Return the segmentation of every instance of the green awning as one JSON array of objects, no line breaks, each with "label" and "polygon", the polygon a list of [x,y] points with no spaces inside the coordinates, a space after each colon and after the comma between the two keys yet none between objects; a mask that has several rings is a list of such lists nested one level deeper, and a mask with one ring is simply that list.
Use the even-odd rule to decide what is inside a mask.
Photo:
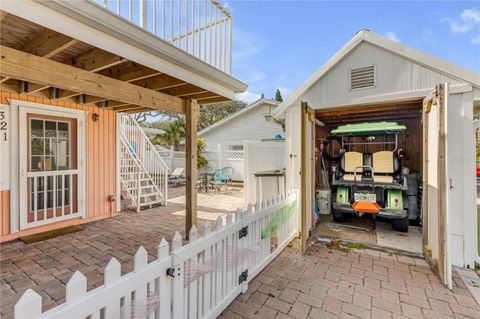
[{"label": "green awning", "polygon": [[356,136],[379,135],[387,135],[396,134],[402,131],[406,130],[406,126],[397,124],[396,122],[367,122],[365,123],[361,123],[342,125],[331,131],[331,135],[348,136]]}]

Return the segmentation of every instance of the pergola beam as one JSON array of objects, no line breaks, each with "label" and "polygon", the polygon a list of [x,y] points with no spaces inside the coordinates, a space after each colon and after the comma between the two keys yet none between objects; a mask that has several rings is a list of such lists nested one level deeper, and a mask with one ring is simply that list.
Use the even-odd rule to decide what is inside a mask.
[{"label": "pergola beam", "polygon": [[71,66],[33,55],[1,45],[0,48],[2,52],[1,59],[2,67],[0,71],[1,75],[21,80],[60,88],[66,90],[73,91],[94,96],[99,96],[109,100],[114,100],[160,110],[164,110],[179,113],[185,113],[185,103],[182,99],[163,93],[147,89],[128,83],[97,74]]}]

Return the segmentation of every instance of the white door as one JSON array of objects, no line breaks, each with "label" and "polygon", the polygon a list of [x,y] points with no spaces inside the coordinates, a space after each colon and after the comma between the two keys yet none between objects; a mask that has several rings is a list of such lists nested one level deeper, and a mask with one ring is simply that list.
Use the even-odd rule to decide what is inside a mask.
[{"label": "white door", "polygon": [[430,264],[433,270],[440,278],[444,284],[451,288],[452,286],[452,273],[448,241],[449,195],[450,191],[447,183],[448,169],[446,157],[448,144],[447,141],[448,119],[447,115],[448,99],[448,84],[440,84],[431,95],[424,99],[423,106],[423,135],[424,139],[423,160],[423,195],[422,200],[423,212],[423,249],[425,257]]},{"label": "white door", "polygon": [[19,160],[20,176],[19,183],[20,229],[26,229],[60,221],[68,219],[82,217],[85,211],[84,172],[84,142],[83,121],[84,115],[80,113],[62,112],[62,110],[52,111],[55,107],[32,107],[20,106],[19,111]]}]

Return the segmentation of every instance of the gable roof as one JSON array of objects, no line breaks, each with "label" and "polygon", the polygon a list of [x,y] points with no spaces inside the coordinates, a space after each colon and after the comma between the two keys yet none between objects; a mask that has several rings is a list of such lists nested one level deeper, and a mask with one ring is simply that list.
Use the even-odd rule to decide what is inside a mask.
[{"label": "gable roof", "polygon": [[480,87],[480,73],[478,73],[440,59],[434,56],[412,48],[400,43],[381,36],[368,30],[364,29],[359,32],[328,60],[306,81],[278,107],[273,112],[273,116],[277,118],[293,103],[335,66],[363,42],[369,43],[379,47],[419,64],[456,79],[470,84],[476,87]]},{"label": "gable roof", "polygon": [[278,102],[268,99],[262,98],[244,107],[236,112],[209,126],[205,128],[197,133],[197,136],[201,136],[206,133],[215,129],[231,121],[236,118],[240,117],[243,114],[253,109],[266,104],[273,106],[277,106]]}]

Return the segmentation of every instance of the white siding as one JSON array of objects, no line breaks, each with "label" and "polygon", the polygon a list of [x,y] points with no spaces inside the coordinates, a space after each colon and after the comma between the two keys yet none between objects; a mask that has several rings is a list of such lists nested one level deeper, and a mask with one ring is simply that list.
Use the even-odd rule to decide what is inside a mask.
[{"label": "white siding", "polygon": [[[311,107],[318,108],[347,105],[356,100],[365,98],[384,97],[393,94],[412,92],[416,92],[434,88],[436,84],[448,82],[453,85],[462,83],[430,68],[418,64],[384,49],[369,43],[363,42],[358,46],[311,87],[293,105],[299,105],[301,101],[307,101]],[[350,91],[350,70],[371,65],[375,65],[376,69],[376,83],[375,87],[355,90]]]},{"label": "white siding", "polygon": [[266,120],[265,115],[269,114],[269,110],[273,106],[266,104],[252,108],[237,117],[222,124],[199,136],[205,139],[208,149],[216,150],[217,144],[222,144],[222,148],[227,149],[229,145],[243,145],[243,141],[252,141],[270,138],[274,138],[275,134],[279,134],[284,135],[281,125],[272,119]]}]

